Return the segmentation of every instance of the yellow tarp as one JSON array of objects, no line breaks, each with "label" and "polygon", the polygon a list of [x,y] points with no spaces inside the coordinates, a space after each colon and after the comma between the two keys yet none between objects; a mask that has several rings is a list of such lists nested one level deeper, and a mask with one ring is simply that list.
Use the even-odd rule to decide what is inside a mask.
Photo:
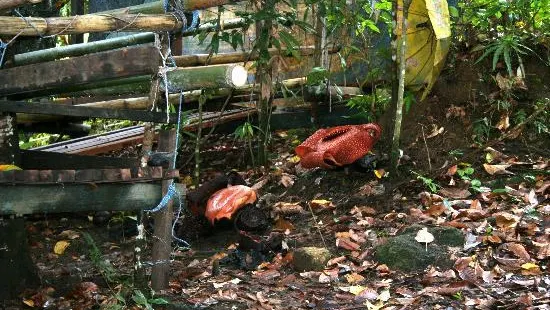
[{"label": "yellow tarp", "polygon": [[[407,15],[406,56],[406,64],[405,83],[410,89],[417,90],[424,88],[422,99],[423,100],[432,88],[444,65],[446,56],[449,49],[451,32],[448,5],[446,0],[412,0]],[[397,29],[398,39],[401,40],[401,24],[403,0],[398,0],[398,24]]]}]

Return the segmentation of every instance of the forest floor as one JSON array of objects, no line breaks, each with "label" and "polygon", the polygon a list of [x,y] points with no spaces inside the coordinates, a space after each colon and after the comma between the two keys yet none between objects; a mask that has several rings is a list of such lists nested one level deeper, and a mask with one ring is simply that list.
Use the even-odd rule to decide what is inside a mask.
[{"label": "forest floor", "polygon": [[[255,243],[230,227],[210,228],[186,213],[180,229],[191,246],[189,250],[177,247],[173,249],[169,289],[151,299],[145,298],[150,292],[131,289],[131,276],[134,263],[135,223],[133,214],[114,214],[109,221],[94,224],[91,215],[68,214],[30,217],[27,222],[31,252],[39,271],[42,287],[27,291],[19,300],[3,304],[8,309],[35,307],[50,309],[132,308],[179,309],[204,308],[215,309],[548,309],[550,302],[550,178],[548,166],[550,162],[549,136],[532,133],[527,125],[518,136],[508,139],[488,138],[475,145],[472,137],[481,135],[473,126],[488,111],[468,93],[456,86],[453,93],[449,90],[452,84],[464,85],[477,79],[463,72],[450,81],[444,76],[428,100],[412,108],[405,121],[400,176],[388,178],[389,165],[382,151],[391,141],[385,135],[374,148],[381,159],[373,170],[347,169],[326,170],[301,168],[294,154],[294,147],[312,133],[312,129],[279,130],[273,134],[272,167],[268,170],[250,169],[247,145],[230,135],[214,135],[202,145],[202,180],[233,169],[239,171],[250,185],[258,189],[260,207],[270,218],[270,228],[255,237],[262,241]],[[298,260],[304,260],[303,251],[321,261],[321,267],[300,271]],[[441,242],[437,233],[441,227],[460,232],[447,243]],[[389,250],[383,246],[396,241],[396,236],[414,237]],[[179,162],[182,166],[194,151],[192,147],[182,150]],[[181,167],[182,182],[192,173],[192,162]],[[428,228],[427,240],[421,241],[423,228]],[[159,298],[169,301],[170,305],[157,305]],[[148,246],[144,257],[152,257]],[[316,247],[312,255],[305,247]],[[148,230],[148,244],[153,240]]]}]

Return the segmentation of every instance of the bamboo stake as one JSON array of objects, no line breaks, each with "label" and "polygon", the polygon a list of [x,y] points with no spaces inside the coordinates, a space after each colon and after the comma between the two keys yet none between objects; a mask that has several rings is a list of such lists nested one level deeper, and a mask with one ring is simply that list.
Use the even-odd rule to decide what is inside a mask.
[{"label": "bamboo stake", "polygon": [[0,10],[5,10],[10,9],[21,6],[27,4],[34,4],[42,2],[42,0],[2,0],[4,1],[0,1]]}]

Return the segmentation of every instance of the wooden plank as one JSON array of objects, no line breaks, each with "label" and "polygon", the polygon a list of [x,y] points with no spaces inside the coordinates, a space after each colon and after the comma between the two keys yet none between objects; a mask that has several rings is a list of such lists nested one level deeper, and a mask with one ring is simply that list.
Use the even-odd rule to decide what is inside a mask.
[{"label": "wooden plank", "polygon": [[44,184],[67,183],[110,183],[133,182],[146,182],[160,180],[171,180],[179,177],[178,169],[166,170],[161,167],[133,167],[135,168],[95,169],[85,169],[75,170],[71,169],[59,170],[22,170],[0,171],[0,184]]},{"label": "wooden plank", "polygon": [[55,61],[18,67],[2,70],[0,77],[0,95],[9,95],[57,88],[128,77],[152,74],[156,72],[160,63],[160,57],[156,48],[151,46],[139,46],[126,48]]},{"label": "wooden plank", "polygon": [[[162,112],[154,112],[138,110],[119,110],[104,108],[99,108],[63,105],[49,102],[33,103],[17,101],[0,101],[0,111],[9,112],[35,114],[40,114],[66,116],[93,118],[116,119],[153,122],[158,123],[166,123],[166,113]],[[169,115],[168,123],[177,123],[177,114],[173,113]]]},{"label": "wooden plank", "polygon": [[31,150],[21,150],[21,167],[24,169],[53,169],[57,170],[70,169],[88,169],[93,168],[97,169],[106,168],[131,168],[140,166],[138,157],[126,158],[95,156],[79,155]]},{"label": "wooden plank", "polygon": [[106,210],[115,211],[129,211],[143,209],[148,209],[157,205],[161,198],[161,184],[138,183],[134,184],[119,183],[117,184],[92,184],[26,185],[0,185],[0,195],[2,199],[0,203],[0,215],[43,213],[98,211]]}]

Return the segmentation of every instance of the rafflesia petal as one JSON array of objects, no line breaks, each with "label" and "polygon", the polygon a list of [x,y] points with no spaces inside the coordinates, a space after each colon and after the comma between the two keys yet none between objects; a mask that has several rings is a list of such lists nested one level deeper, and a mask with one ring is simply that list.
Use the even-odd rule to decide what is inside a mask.
[{"label": "rafflesia petal", "polygon": [[380,137],[381,129],[378,124],[370,123],[371,124],[338,126],[331,128],[318,130],[294,150],[301,159],[301,165],[305,168],[312,168],[317,167],[330,168],[350,164],[367,154]]},{"label": "rafflesia petal", "polygon": [[213,224],[217,220],[225,218],[230,219],[239,209],[248,204],[254,203],[257,198],[256,192],[250,187],[243,185],[235,185],[219,190],[212,195],[208,201],[205,213],[205,217]]}]

